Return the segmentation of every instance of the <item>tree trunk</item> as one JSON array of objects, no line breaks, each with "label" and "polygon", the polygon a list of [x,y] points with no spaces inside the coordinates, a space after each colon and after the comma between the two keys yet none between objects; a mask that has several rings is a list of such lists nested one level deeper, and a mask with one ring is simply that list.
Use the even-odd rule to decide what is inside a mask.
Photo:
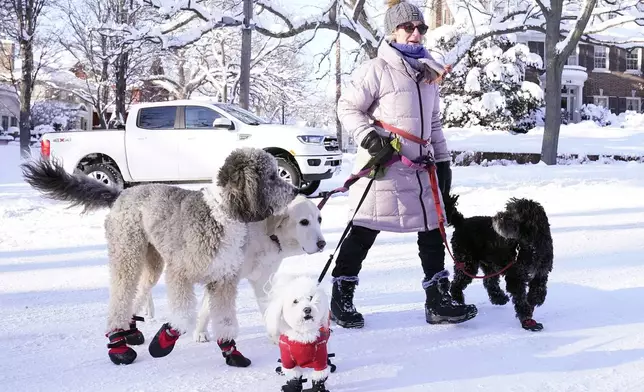
[{"label": "tree trunk", "polygon": [[127,71],[129,54],[126,50],[118,56],[117,61],[116,80],[115,103],[115,112],[117,121],[121,121],[124,126],[125,122],[126,107],[127,77]]},{"label": "tree trunk", "polygon": [[336,67],[335,71],[336,87],[336,128],[338,144],[341,150],[343,149],[343,141],[342,128],[341,123],[337,114],[337,106],[341,96],[341,55],[340,36],[338,36],[336,43]]},{"label": "tree trunk", "polygon": [[23,159],[27,159],[31,157],[30,143],[31,141],[31,125],[30,121],[31,109],[31,102],[33,90],[33,69],[34,65],[33,56],[33,48],[32,41],[21,40],[20,44],[21,48],[22,66],[21,71],[20,98],[20,117],[19,121],[20,131],[20,154]]},{"label": "tree trunk", "polygon": [[250,23],[252,20],[253,7],[252,0],[244,0],[244,23],[242,33],[241,63],[240,78],[240,87],[239,98],[240,106],[248,111],[249,106],[250,76],[251,46],[251,30]]},{"label": "tree trunk", "polygon": [[546,94],[545,92],[546,107],[545,126],[542,144],[541,160],[548,165],[555,165],[557,162],[557,152],[561,119],[561,96],[562,76],[563,66],[559,67],[558,64],[555,68],[548,68],[546,75]]}]

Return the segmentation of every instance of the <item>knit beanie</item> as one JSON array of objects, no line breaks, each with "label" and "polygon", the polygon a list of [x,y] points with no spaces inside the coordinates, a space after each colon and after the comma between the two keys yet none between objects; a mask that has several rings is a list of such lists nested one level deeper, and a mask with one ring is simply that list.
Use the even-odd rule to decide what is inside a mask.
[{"label": "knit beanie", "polygon": [[389,34],[394,32],[397,26],[408,22],[419,21],[424,23],[424,18],[420,9],[416,6],[406,2],[405,0],[387,0],[388,8],[385,15],[385,33]]}]

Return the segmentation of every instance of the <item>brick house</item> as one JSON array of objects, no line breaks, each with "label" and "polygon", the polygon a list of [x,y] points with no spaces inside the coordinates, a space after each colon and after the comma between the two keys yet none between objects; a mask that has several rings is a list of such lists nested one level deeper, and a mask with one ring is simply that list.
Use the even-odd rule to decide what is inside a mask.
[{"label": "brick house", "polygon": [[[561,107],[568,114],[570,121],[577,122],[581,120],[579,110],[581,105],[590,103],[609,108],[615,115],[630,110],[640,113],[644,112],[644,53],[642,48],[637,48],[630,51],[623,49],[592,45],[580,43],[567,61],[562,74],[562,90]],[[429,2],[427,15],[429,20],[428,24],[433,28],[446,24],[453,24],[455,20],[449,8],[448,0],[434,0]],[[545,37],[542,33],[529,31],[525,33],[517,34],[518,41],[527,45],[532,52],[540,55],[545,62],[545,48],[544,41]],[[526,75],[526,79],[538,83],[545,89],[545,74],[541,75],[532,74]]]}]

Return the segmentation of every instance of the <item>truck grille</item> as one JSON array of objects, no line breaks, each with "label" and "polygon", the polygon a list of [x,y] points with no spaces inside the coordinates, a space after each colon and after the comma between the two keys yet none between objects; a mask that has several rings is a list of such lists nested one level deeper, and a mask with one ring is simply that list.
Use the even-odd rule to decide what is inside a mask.
[{"label": "truck grille", "polygon": [[340,148],[338,142],[337,137],[330,137],[326,136],[324,140],[324,145],[326,150],[329,151],[338,151]]}]

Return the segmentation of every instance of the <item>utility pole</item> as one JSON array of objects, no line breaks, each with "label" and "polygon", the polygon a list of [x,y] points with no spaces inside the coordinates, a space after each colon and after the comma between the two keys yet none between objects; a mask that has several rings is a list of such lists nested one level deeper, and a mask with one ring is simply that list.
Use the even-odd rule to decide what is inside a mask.
[{"label": "utility pole", "polygon": [[253,7],[252,0],[243,0],[244,22],[242,30],[241,64],[240,77],[240,106],[247,110],[249,109],[250,73],[251,47],[251,31],[252,33],[251,21],[253,17]]},{"label": "utility pole", "polygon": [[341,37],[340,30],[341,8],[341,4],[342,0],[337,0],[336,20],[338,27],[338,33],[336,43],[336,57],[335,61],[336,65],[335,74],[336,78],[336,129],[338,144],[341,150],[343,150],[343,145],[342,128],[341,123],[337,114],[338,103],[341,96],[341,48],[340,41]]}]

